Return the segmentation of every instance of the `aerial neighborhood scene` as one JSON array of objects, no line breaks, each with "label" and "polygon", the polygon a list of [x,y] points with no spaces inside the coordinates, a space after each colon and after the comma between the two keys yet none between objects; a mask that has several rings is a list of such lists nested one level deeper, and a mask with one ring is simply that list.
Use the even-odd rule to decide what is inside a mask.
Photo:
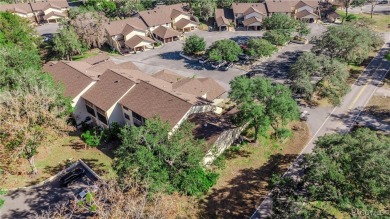
[{"label": "aerial neighborhood scene", "polygon": [[83,0],[0,0],[0,218],[9,219],[132,218],[333,218],[390,218],[390,4],[387,0]]}]

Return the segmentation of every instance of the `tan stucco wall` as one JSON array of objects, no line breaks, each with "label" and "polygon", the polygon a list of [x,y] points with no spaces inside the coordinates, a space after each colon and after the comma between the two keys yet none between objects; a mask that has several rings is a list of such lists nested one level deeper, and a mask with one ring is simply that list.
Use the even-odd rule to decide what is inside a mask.
[{"label": "tan stucco wall", "polygon": [[299,8],[296,9],[296,13],[302,11],[306,10],[312,13],[314,13],[314,8],[311,7],[306,5],[306,6]]},{"label": "tan stucco wall", "polygon": [[184,18],[190,20],[190,16],[182,14],[177,17],[178,18],[173,19],[174,24],[175,23],[181,19]]},{"label": "tan stucco wall", "polygon": [[125,39],[125,41],[129,40],[131,38],[136,35],[142,36],[146,36],[146,33],[142,31],[136,30],[135,30],[131,32],[127,35],[126,35],[124,39]]},{"label": "tan stucco wall", "polygon": [[255,12],[253,12],[249,14],[244,17],[244,19],[248,19],[252,17],[257,17],[262,19],[263,15],[259,13]]},{"label": "tan stucco wall", "polygon": [[51,12],[55,12],[62,13],[63,11],[61,9],[49,8],[45,10],[44,13],[46,15],[50,13]]}]

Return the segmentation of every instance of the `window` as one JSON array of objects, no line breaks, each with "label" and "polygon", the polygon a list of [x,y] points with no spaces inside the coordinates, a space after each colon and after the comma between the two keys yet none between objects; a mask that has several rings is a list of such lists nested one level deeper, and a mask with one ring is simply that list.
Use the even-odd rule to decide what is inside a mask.
[{"label": "window", "polygon": [[132,112],[132,114],[134,125],[139,126],[144,124],[144,120],[145,120],[143,117],[138,114],[134,112]]},{"label": "window", "polygon": [[93,108],[93,104],[85,100],[87,112],[93,116],[94,118],[95,116],[95,110]]},{"label": "window", "polygon": [[102,122],[107,125],[107,120],[104,114],[103,116],[102,114],[98,112],[97,115],[98,119]]},{"label": "window", "polygon": [[124,113],[124,117],[128,120],[130,120],[130,116],[128,114]]},{"label": "window", "polygon": [[129,109],[127,107],[123,106],[123,109],[127,111],[129,111]]}]

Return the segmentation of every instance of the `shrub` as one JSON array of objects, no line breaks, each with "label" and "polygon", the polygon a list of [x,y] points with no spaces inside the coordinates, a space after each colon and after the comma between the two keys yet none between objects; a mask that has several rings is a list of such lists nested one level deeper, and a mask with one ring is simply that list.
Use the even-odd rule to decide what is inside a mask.
[{"label": "shrub", "polygon": [[191,55],[199,53],[203,51],[205,51],[206,45],[206,43],[203,37],[199,37],[198,35],[194,35],[190,36],[186,39],[184,44],[183,47],[183,51],[187,54]]},{"label": "shrub", "polygon": [[267,57],[272,55],[277,49],[277,48],[268,41],[264,39],[258,38],[252,38],[254,39],[250,39],[248,43],[248,49],[246,52],[248,55],[259,58],[262,57]]},{"label": "shrub", "polygon": [[263,38],[267,40],[273,44],[278,46],[282,46],[289,42],[291,38],[289,32],[284,30],[270,30],[266,32],[265,32],[263,36]]},{"label": "shrub", "polygon": [[81,134],[81,138],[83,139],[86,144],[87,145],[92,147],[96,147],[100,145],[100,143],[102,136],[101,134],[99,135],[96,130],[91,131],[93,132],[92,134],[90,130],[87,130],[87,131]]},{"label": "shrub", "polygon": [[276,130],[276,134],[275,132],[277,138],[281,140],[284,140],[290,138],[292,135],[292,131],[286,128],[280,128]]}]

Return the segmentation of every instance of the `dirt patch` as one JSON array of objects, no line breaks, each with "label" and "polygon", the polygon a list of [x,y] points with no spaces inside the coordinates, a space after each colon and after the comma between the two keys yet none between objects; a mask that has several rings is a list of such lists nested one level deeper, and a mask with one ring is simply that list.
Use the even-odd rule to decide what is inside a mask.
[{"label": "dirt patch", "polygon": [[262,200],[269,192],[268,183],[273,174],[285,172],[291,163],[297,156],[309,140],[309,129],[305,123],[300,122],[295,124],[296,128],[291,138],[282,144],[269,140],[264,140],[260,145],[248,144],[234,152],[228,154],[226,167],[220,173],[220,177],[217,183],[205,197],[200,202],[199,208],[203,210],[199,216],[203,218],[248,218],[253,213],[255,208],[260,204]]}]

